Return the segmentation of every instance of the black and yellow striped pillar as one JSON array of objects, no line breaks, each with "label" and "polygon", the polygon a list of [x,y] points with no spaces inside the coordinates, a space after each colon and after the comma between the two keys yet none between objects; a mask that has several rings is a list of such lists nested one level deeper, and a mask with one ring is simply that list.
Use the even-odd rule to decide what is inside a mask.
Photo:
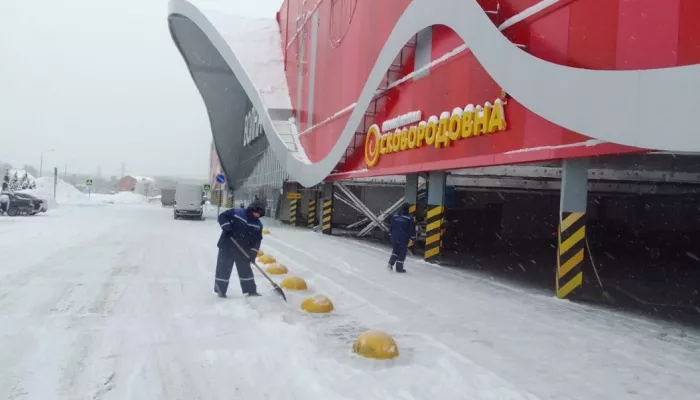
[{"label": "black and yellow striped pillar", "polygon": [[289,201],[289,224],[292,226],[296,226],[298,209],[297,207],[298,203],[298,199],[292,199],[290,200]]},{"label": "black and yellow striped pillar", "polygon": [[440,205],[437,206],[429,205],[426,215],[426,235],[424,259],[427,261],[436,261],[440,255],[441,248],[442,226],[444,215],[444,206]]},{"label": "black and yellow striped pillar", "polygon": [[307,222],[307,227],[312,228],[316,225],[316,205],[317,207],[316,199],[312,198],[313,199],[310,199],[308,203]]},{"label": "black and yellow striped pillar", "polygon": [[557,297],[562,299],[570,296],[583,284],[583,273],[582,268],[585,257],[586,229],[586,224],[585,213],[581,212],[561,212],[561,222],[559,227],[558,260],[556,286]]},{"label": "black and yellow striped pillar", "polygon": [[[405,202],[409,204],[409,212],[411,215],[415,224],[416,220],[415,216],[416,210],[416,205],[418,201],[418,192],[419,178],[418,174],[407,174],[405,178],[406,182],[405,187]],[[414,253],[415,249],[413,240],[409,240],[408,249]]]},{"label": "black and yellow striped pillar", "polygon": [[227,199],[227,207],[229,208],[233,208],[234,202],[234,197],[233,195],[229,195]]},{"label": "black and yellow striped pillar", "polygon": [[332,219],[333,199],[324,199],[323,207],[322,224],[322,232],[325,234],[332,234]]},{"label": "black and yellow striped pillar", "polygon": [[444,201],[446,182],[446,173],[442,171],[430,171],[428,175],[427,206],[425,210],[426,237],[424,259],[428,261],[434,262],[440,259],[443,236],[443,226],[445,210]]},{"label": "black and yellow striped pillar", "polygon": [[322,214],[320,217],[321,219],[322,233],[330,235],[332,234],[332,226],[333,206],[334,184],[331,182],[323,183],[322,190]]},{"label": "black and yellow striped pillar", "polygon": [[586,214],[588,187],[588,170],[590,163],[587,158],[564,160],[562,164],[562,173],[559,228],[557,252],[556,293],[557,297],[563,299],[577,296],[582,291],[583,279],[583,267],[585,258],[586,240]]}]

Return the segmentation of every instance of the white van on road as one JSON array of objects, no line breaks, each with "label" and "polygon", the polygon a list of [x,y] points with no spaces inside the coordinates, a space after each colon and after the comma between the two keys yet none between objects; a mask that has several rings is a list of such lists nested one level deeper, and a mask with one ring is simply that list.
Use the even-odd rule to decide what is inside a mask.
[{"label": "white van on road", "polygon": [[199,219],[204,220],[203,211],[205,200],[201,185],[177,185],[175,194],[174,219],[185,218]]}]

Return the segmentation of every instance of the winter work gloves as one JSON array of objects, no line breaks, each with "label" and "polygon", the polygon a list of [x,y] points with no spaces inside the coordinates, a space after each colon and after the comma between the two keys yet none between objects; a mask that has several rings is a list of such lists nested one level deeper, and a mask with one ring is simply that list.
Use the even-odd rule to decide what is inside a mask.
[{"label": "winter work gloves", "polygon": [[258,250],[256,249],[250,249],[248,256],[251,261],[253,261],[256,259],[258,252]]}]

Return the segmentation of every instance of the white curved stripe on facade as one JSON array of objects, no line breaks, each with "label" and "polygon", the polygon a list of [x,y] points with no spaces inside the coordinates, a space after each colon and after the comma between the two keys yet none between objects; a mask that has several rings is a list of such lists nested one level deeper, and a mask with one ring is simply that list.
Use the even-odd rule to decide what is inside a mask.
[{"label": "white curved stripe on facade", "polygon": [[201,29],[229,65],[259,113],[271,146],[290,175],[304,186],[311,186],[320,182],[331,172],[343,155],[377,88],[398,52],[419,31],[432,25],[445,25],[455,31],[469,46],[474,55],[493,79],[529,110],[558,125],[593,138],[614,143],[657,150],[695,152],[700,151],[700,135],[693,133],[697,125],[693,115],[700,107],[700,65],[633,71],[601,71],[572,68],[544,61],[521,50],[502,35],[475,0],[413,0],[398,20],[378,57],[344,129],[333,147],[324,159],[312,164],[290,152],[274,129],[272,121],[255,86],[226,42],[202,12],[185,0],[170,0],[170,13],[181,15],[189,19]]}]

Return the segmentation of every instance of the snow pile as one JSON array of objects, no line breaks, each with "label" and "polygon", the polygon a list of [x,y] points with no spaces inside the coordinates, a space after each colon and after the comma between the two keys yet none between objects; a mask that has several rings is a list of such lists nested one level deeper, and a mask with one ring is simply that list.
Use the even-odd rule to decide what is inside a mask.
[{"label": "snow pile", "polygon": [[20,179],[26,174],[29,180],[31,181],[35,181],[37,179],[33,175],[22,169],[10,169],[9,172],[10,177],[11,177],[16,173],[18,177]]},{"label": "snow pile", "polygon": [[95,202],[105,204],[148,204],[148,198],[143,195],[131,192],[120,192],[115,194],[92,194],[91,199]]},{"label": "snow pile", "polygon": [[72,185],[60,179],[57,180],[56,189],[56,196],[55,200],[53,195],[54,189],[54,177],[42,177],[35,179],[36,187],[35,189],[22,190],[22,192],[30,194],[47,201],[49,208],[55,208],[57,204],[83,204],[89,201],[88,197],[77,189]]},{"label": "snow pile", "polygon": [[89,196],[77,189],[72,185],[60,179],[57,180],[56,191],[56,198],[53,197],[54,185],[53,177],[43,177],[35,180],[36,184],[36,189],[32,189],[22,190],[21,192],[30,194],[47,201],[49,208],[54,208],[58,205],[92,205],[115,204],[149,204],[148,197],[130,192],[120,192],[116,194],[103,194],[93,193]]}]

